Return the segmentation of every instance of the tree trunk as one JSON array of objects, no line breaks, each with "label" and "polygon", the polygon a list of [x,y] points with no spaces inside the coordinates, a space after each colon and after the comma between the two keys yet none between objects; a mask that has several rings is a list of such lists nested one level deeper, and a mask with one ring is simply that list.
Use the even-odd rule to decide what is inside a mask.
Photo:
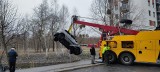
[{"label": "tree trunk", "polygon": [[9,64],[8,52],[7,45],[5,41],[5,36],[3,34],[3,29],[2,31],[2,42],[4,49],[5,52],[7,57],[7,62],[8,66]]},{"label": "tree trunk", "polygon": [[55,49],[54,39],[52,39],[52,44],[53,51],[54,53]]}]

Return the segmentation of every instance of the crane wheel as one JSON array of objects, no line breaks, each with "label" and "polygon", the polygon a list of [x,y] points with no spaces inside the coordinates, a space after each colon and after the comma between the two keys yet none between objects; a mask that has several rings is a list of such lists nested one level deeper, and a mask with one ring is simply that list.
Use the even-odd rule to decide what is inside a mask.
[{"label": "crane wheel", "polygon": [[119,58],[119,60],[122,64],[127,65],[132,65],[134,62],[134,58],[132,54],[128,53],[122,53]]},{"label": "crane wheel", "polygon": [[[112,51],[110,51],[109,58],[109,62],[112,64],[117,62],[117,55]],[[106,54],[106,52],[104,53]],[[106,56],[107,55],[105,55],[105,56]]]}]

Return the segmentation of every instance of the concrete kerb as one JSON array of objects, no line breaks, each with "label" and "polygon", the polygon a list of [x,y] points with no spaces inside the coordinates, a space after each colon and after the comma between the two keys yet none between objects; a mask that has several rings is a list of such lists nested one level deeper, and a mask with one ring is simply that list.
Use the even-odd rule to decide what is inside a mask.
[{"label": "concrete kerb", "polygon": [[84,68],[95,66],[102,65],[104,63],[99,63],[95,64],[88,64],[82,65],[71,67],[69,67],[57,69],[53,70],[56,72],[62,72],[74,70]]},{"label": "concrete kerb", "polygon": [[92,61],[88,60],[82,60],[80,61],[71,63],[61,64],[48,66],[40,67],[30,68],[28,69],[16,70],[16,72],[31,72],[29,71],[36,72],[61,72],[74,70],[88,67],[95,66],[103,64],[101,60],[96,60],[96,64],[91,64],[90,62]]}]

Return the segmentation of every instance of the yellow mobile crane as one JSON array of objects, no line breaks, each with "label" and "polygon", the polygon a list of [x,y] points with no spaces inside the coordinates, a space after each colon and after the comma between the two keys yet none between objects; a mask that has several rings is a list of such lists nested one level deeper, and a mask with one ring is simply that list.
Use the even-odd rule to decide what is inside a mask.
[{"label": "yellow mobile crane", "polygon": [[[81,21],[78,20],[78,16],[73,16],[73,22],[70,27],[69,32],[71,29],[72,25],[76,24],[80,24],[90,26],[99,28],[103,29],[103,31],[101,39],[100,49],[99,53],[101,57],[102,55],[102,49],[104,46],[104,44],[108,43],[110,45],[112,52],[109,59],[110,59],[111,63],[116,62],[118,59],[122,64],[129,65],[130,65],[134,63],[135,62],[144,62],[149,63],[147,62],[153,63],[157,63],[160,58],[160,30],[150,31],[138,31],[122,28],[109,26],[96,24],[87,22]],[[118,32],[120,32],[124,34],[125,35],[117,35]],[[110,36],[109,36],[104,32],[108,32],[108,31],[110,32]],[[132,23],[131,21],[127,20],[125,21],[131,23]]]}]

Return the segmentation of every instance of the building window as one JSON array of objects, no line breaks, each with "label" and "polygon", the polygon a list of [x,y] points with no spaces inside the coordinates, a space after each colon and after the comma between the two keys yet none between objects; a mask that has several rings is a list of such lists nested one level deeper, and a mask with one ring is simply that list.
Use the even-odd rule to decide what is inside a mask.
[{"label": "building window", "polygon": [[151,16],[151,11],[149,9],[149,16]]},{"label": "building window", "polygon": [[158,12],[159,10],[160,12],[160,6],[156,6]]},{"label": "building window", "polygon": [[149,20],[150,24],[150,26],[155,26],[155,21]]},{"label": "building window", "polygon": [[115,0],[114,2],[115,6],[118,6],[118,0]]},{"label": "building window", "polygon": [[150,6],[150,0],[148,0],[148,6]]},{"label": "building window", "polygon": [[155,12],[153,12],[153,17],[155,17]]},{"label": "building window", "polygon": [[152,25],[152,21],[150,19],[149,21],[150,27]]},{"label": "building window", "polygon": [[154,9],[154,0],[152,0],[152,3]]},{"label": "building window", "polygon": [[157,14],[157,19],[160,20],[160,14]]},{"label": "building window", "polygon": [[154,26],[156,26],[156,22],[154,20]]},{"label": "building window", "polygon": [[153,3],[153,7],[154,9],[154,5]]},{"label": "building window", "polygon": [[134,48],[134,44],[133,41],[122,41],[122,48]]},{"label": "building window", "polygon": [[117,14],[115,14],[115,18],[118,19],[119,19],[119,15]]},{"label": "building window", "polygon": [[115,10],[118,10],[118,6],[115,6]]}]

